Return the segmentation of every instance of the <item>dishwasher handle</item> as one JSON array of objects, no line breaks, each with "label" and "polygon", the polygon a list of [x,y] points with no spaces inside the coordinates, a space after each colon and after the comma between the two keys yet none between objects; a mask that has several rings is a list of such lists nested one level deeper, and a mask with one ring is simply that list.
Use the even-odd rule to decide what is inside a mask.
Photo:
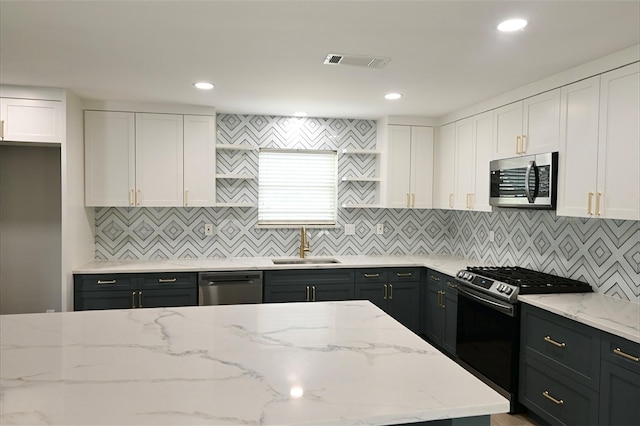
[{"label": "dishwasher handle", "polygon": [[208,286],[227,285],[249,284],[254,284],[254,280],[218,280],[216,281],[210,280],[204,284]]}]

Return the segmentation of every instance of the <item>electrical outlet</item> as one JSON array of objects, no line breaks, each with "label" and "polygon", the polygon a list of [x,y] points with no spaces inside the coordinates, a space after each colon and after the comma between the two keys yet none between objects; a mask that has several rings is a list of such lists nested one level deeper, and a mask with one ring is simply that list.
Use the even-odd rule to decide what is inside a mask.
[{"label": "electrical outlet", "polygon": [[495,240],[495,235],[494,231],[490,230],[492,231],[489,231],[489,242],[494,242]]},{"label": "electrical outlet", "polygon": [[377,224],[376,227],[376,234],[381,235],[384,233],[384,224]]},{"label": "electrical outlet", "polygon": [[204,227],[204,232],[205,236],[212,236],[213,234],[213,224],[205,224]]},{"label": "electrical outlet", "polygon": [[355,235],[355,225],[353,224],[345,224],[345,235]]}]

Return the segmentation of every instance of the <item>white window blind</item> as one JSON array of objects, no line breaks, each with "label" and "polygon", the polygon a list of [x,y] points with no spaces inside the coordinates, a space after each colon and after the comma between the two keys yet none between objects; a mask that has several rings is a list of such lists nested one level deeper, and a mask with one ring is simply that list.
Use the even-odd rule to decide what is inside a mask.
[{"label": "white window blind", "polygon": [[307,224],[332,225],[336,223],[337,207],[337,153],[333,151],[305,150],[261,149],[259,153],[259,224]]}]

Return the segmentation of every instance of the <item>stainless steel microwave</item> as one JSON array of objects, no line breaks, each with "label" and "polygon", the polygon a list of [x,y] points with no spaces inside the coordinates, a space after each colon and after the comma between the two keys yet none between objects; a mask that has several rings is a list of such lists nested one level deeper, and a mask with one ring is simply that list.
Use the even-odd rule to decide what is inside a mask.
[{"label": "stainless steel microwave", "polygon": [[549,153],[494,160],[490,162],[490,205],[500,207],[543,209],[555,209],[557,196],[557,182],[558,152]]}]

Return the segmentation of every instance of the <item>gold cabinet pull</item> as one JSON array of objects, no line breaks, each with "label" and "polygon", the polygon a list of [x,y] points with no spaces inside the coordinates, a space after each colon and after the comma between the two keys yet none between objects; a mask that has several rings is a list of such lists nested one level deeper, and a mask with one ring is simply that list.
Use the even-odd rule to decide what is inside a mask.
[{"label": "gold cabinet pull", "polygon": [[520,154],[521,153],[520,148],[521,136],[517,136],[516,139],[516,154]]},{"label": "gold cabinet pull", "polygon": [[600,199],[603,194],[601,192],[597,192],[596,195],[595,209],[595,213],[598,217],[599,216],[601,215],[600,206]]},{"label": "gold cabinet pull", "polygon": [[316,300],[316,288],[315,286],[311,286],[312,294],[312,301],[315,302]]},{"label": "gold cabinet pull", "polygon": [[448,281],[447,282],[447,286],[451,288],[456,288],[459,286],[456,284],[452,283]]},{"label": "gold cabinet pull", "polygon": [[449,196],[449,207],[452,208],[453,208],[453,198],[454,194],[452,193],[450,193]]},{"label": "gold cabinet pull", "polygon": [[367,278],[378,278],[380,275],[378,273],[374,274],[366,274],[365,272],[364,277]]},{"label": "gold cabinet pull", "polygon": [[522,154],[526,153],[526,135],[522,135],[522,147],[521,154]]},{"label": "gold cabinet pull", "polygon": [[588,195],[588,215],[593,215],[593,213],[591,209],[592,201],[594,193],[593,192],[589,192]]},{"label": "gold cabinet pull", "polygon": [[431,280],[438,282],[440,281],[440,277],[432,275],[430,277]]},{"label": "gold cabinet pull", "polygon": [[187,189],[185,192],[185,206],[188,206],[189,200],[189,192]]},{"label": "gold cabinet pull", "polygon": [[549,336],[545,336],[544,339],[547,342],[553,345],[561,348],[565,348],[566,346],[567,345],[563,342],[561,343],[554,340]]},{"label": "gold cabinet pull", "polygon": [[4,140],[4,125],[5,121],[4,120],[0,120],[0,139],[3,140]]},{"label": "gold cabinet pull", "polygon": [[475,201],[475,195],[474,193],[470,193],[470,209],[474,209]]},{"label": "gold cabinet pull", "polygon": [[161,283],[173,283],[177,281],[177,279],[176,278],[173,278],[169,279],[158,279],[158,282]]},{"label": "gold cabinet pull", "polygon": [[410,207],[410,194],[408,193],[406,193],[406,207]]},{"label": "gold cabinet pull", "polygon": [[310,286],[306,286],[306,288],[305,301],[309,302],[310,300]]},{"label": "gold cabinet pull", "polygon": [[97,284],[101,285],[110,284],[116,284],[117,281],[115,280],[99,280],[98,279]]},{"label": "gold cabinet pull", "polygon": [[563,405],[564,403],[565,402],[561,399],[557,399],[550,395],[548,391],[546,389],[542,394],[543,396],[558,405]]},{"label": "gold cabinet pull", "polygon": [[142,298],[143,292],[141,291],[139,292],[138,293],[138,307],[140,308],[144,307],[142,305]]},{"label": "gold cabinet pull", "polygon": [[619,348],[615,348],[613,351],[613,353],[617,355],[633,361],[636,362],[640,362],[640,357],[638,357],[628,354],[624,352]]},{"label": "gold cabinet pull", "polygon": [[383,285],[384,289],[383,300],[387,300],[388,294],[388,285],[386,284]]},{"label": "gold cabinet pull", "polygon": [[129,192],[129,205],[133,206],[134,204],[134,191],[132,188]]},{"label": "gold cabinet pull", "polygon": [[393,285],[391,284],[389,284],[389,295],[388,299],[391,300],[393,300]]},{"label": "gold cabinet pull", "polygon": [[141,190],[138,189],[136,193],[136,205],[139,206],[141,205],[141,200],[140,202],[141,196]]},{"label": "gold cabinet pull", "polygon": [[134,292],[136,291],[132,292],[131,303],[131,308],[135,308],[136,307],[135,304],[135,298],[136,292]]},{"label": "gold cabinet pull", "polygon": [[414,208],[415,208],[415,193],[412,193],[411,196],[411,207]]},{"label": "gold cabinet pull", "polygon": [[398,273],[400,272],[396,273],[396,276],[399,277],[412,277],[412,273],[411,272],[405,273]]}]

